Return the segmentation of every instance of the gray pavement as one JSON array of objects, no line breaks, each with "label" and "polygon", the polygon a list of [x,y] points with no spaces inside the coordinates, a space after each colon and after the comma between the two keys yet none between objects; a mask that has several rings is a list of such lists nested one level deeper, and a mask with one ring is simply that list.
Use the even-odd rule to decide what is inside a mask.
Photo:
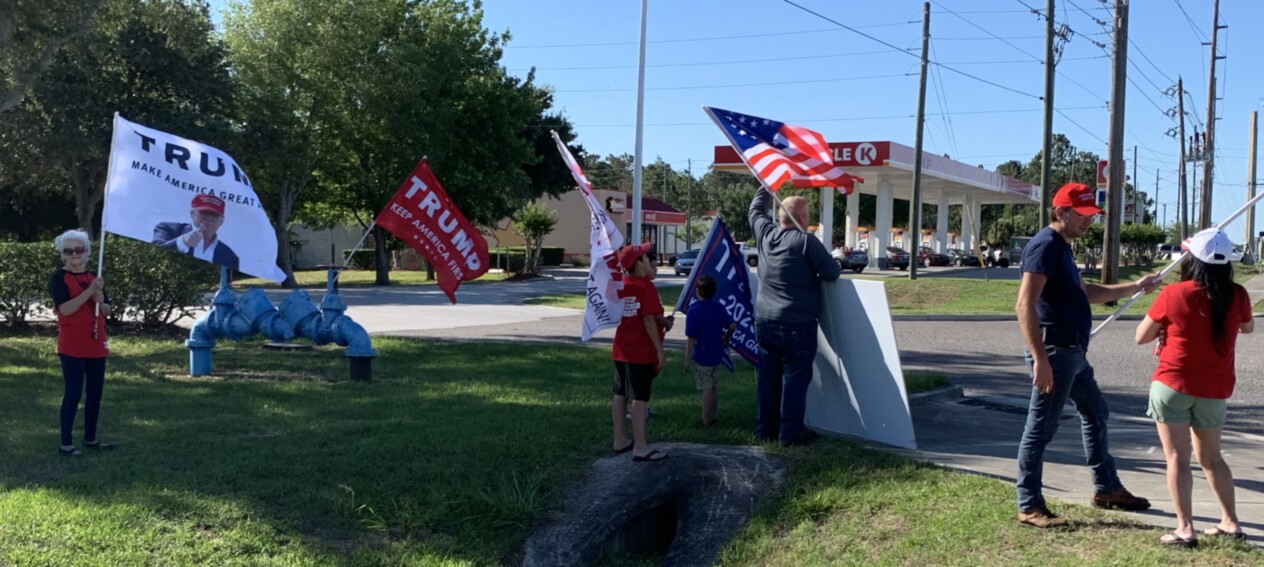
[{"label": "gray pavement", "polygon": [[[1022,430],[1030,384],[1013,320],[896,320],[895,328],[904,367],[942,370],[965,389],[967,403],[939,402],[920,405],[913,411],[920,450],[897,452],[948,467],[1013,482],[1018,439]],[[587,271],[580,269],[550,270],[550,278],[527,282],[466,285],[458,293],[459,304],[454,306],[433,286],[342,289],[350,314],[373,334],[465,341],[560,342],[581,345],[578,338],[582,316],[573,310],[521,305],[528,296],[581,291]],[[1136,518],[1167,528],[1174,522],[1165,482],[1163,454],[1152,424],[1144,415],[1146,390],[1156,360],[1148,348],[1135,345],[1131,338],[1135,322],[1121,321],[1106,327],[1095,339],[1089,355],[1112,410],[1110,442],[1126,487],[1154,502],[1155,509]],[[1230,404],[1230,421],[1224,436],[1225,455],[1235,474],[1240,518],[1254,536],[1264,531],[1264,386],[1253,369],[1264,368],[1264,332],[1240,337],[1238,350],[1239,385]],[[1089,503],[1091,486],[1078,434],[1078,420],[1069,414],[1050,448],[1045,473],[1048,494],[1071,502]],[[1195,513],[1202,528],[1217,520],[1220,510],[1196,466]],[[1264,276],[1258,276],[1246,284],[1254,303],[1264,298]],[[608,344],[614,333],[608,329],[586,345],[599,347]],[[658,281],[660,288],[684,283],[664,270]],[[671,333],[668,343],[680,347],[682,333]],[[1018,273],[1014,268],[989,273],[1002,277]],[[948,276],[956,270],[945,268],[926,272]],[[963,272],[968,278],[983,275],[976,269]],[[277,302],[285,291],[268,292]],[[319,301],[323,291],[314,291],[312,300]]]}]

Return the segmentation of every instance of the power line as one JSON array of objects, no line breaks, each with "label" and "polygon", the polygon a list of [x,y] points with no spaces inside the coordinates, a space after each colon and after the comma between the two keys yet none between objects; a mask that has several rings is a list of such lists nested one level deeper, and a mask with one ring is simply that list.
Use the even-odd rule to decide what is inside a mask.
[{"label": "power line", "polygon": [[1110,145],[1109,143],[1095,133],[1081,125],[1073,119],[1071,118],[1060,109],[1055,108],[1055,112],[1092,137],[1104,144]]},{"label": "power line", "polygon": [[[790,82],[784,81],[736,84],[683,86],[669,87],[646,87],[645,91],[667,91],[722,88],[737,88],[767,86],[781,86],[789,84],[814,84],[892,78],[910,76],[906,74],[888,74],[879,75],[794,81]],[[558,90],[553,92],[562,93],[586,93],[609,92],[635,92],[637,88],[616,88],[614,89],[592,89]]]},{"label": "power line", "polygon": [[[693,38],[683,38],[647,41],[646,44],[662,44],[716,41],[736,39],[745,39],[765,37],[784,37],[788,35],[800,35],[822,33],[835,33],[840,30],[830,28],[757,34],[747,34],[724,36],[716,36]],[[640,45],[636,40],[629,42],[581,43],[560,44],[529,45],[504,45],[505,49],[536,49],[582,47],[602,47]],[[912,21],[865,25],[856,27],[864,29],[899,26],[920,23]]]},{"label": "power line", "polygon": [[[827,118],[792,118],[785,121],[798,124],[807,124],[827,122],[863,121],[878,120],[911,119],[916,117],[911,114],[904,114],[900,115],[851,117]],[[955,112],[956,115],[980,115],[1027,113],[1043,112],[1042,108],[1022,108],[1018,109],[996,109],[961,111]],[[714,126],[713,122],[707,121],[700,121],[696,122],[660,123],[644,124],[648,127],[707,126]],[[633,127],[632,122],[622,124],[574,124],[575,128]],[[1061,109],[1066,111],[1079,110],[1100,110],[1101,106],[1082,106],[1080,107],[1068,107]],[[528,127],[556,127],[555,125],[541,124],[533,124]],[[926,113],[927,117],[939,117],[942,113]]]},{"label": "power line", "polygon": [[[790,0],[782,1],[810,14],[869,39],[914,57],[920,57],[916,54],[860,31],[856,28],[842,23],[798,4]],[[931,61],[930,63],[952,72],[1001,89],[1042,101],[1043,97],[1024,92],[959,70],[939,63]]]},{"label": "power line", "polygon": [[1186,20],[1190,28],[1200,43],[1204,43],[1208,40],[1200,31],[1179,0],[1173,0]]},{"label": "power line", "polygon": [[[706,66],[733,64],[760,63],[786,61],[795,61],[813,59],[823,59],[892,53],[891,49],[859,52],[819,55],[811,55],[755,59],[719,61],[646,65],[647,68],[660,68]],[[628,69],[637,68],[637,65],[616,65],[614,66],[590,66],[543,68],[534,68],[538,71],[582,71]],[[530,68],[516,68],[513,70],[525,70]]]},{"label": "power line", "polygon": [[[989,31],[970,20],[961,16],[955,12],[932,0],[932,2],[941,9],[955,16],[970,25],[982,31],[1000,39]],[[1055,66],[1055,72],[1064,79],[1088,93],[1096,98],[1106,101],[1093,91],[1066,74],[1056,70]],[[1042,59],[1007,41],[1002,40],[1002,42],[1033,59],[1037,63],[1045,63]],[[1041,101],[1044,97],[1039,97]]]}]

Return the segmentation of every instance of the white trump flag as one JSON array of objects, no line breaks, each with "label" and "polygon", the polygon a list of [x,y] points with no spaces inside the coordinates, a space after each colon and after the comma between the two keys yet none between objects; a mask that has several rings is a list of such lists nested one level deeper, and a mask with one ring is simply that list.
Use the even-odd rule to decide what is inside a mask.
[{"label": "white trump flag", "polygon": [[247,176],[230,156],[216,148],[127,121],[115,114],[102,230],[146,242],[241,272],[277,282],[284,280],[285,274],[276,264],[278,246],[275,231]]},{"label": "white trump flag", "polygon": [[587,341],[596,333],[604,329],[616,327],[621,321],[623,314],[623,300],[618,296],[622,286],[622,271],[618,264],[616,253],[623,243],[623,236],[594,195],[591,186],[579,165],[555,131],[551,131],[560,153],[583,194],[590,209],[590,271],[586,289],[585,315],[581,335],[581,341]]}]

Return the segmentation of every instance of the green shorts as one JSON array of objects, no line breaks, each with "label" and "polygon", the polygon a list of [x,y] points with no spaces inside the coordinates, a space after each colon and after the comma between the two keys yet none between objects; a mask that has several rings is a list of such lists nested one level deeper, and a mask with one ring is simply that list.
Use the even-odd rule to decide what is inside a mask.
[{"label": "green shorts", "polygon": [[1147,414],[1158,422],[1170,424],[1188,424],[1197,429],[1217,429],[1223,427],[1227,411],[1227,400],[1191,396],[1175,390],[1159,381],[1152,381],[1150,390]]}]

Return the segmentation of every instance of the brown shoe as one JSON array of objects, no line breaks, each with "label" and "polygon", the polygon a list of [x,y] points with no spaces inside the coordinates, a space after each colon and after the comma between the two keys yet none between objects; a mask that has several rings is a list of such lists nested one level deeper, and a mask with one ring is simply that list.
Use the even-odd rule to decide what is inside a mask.
[{"label": "brown shoe", "polygon": [[1125,489],[1122,488],[1115,492],[1106,494],[1100,493],[1094,494],[1092,501],[1093,506],[1100,508],[1130,511],[1141,511],[1149,509],[1151,505],[1147,499],[1135,496]]},{"label": "brown shoe", "polygon": [[1017,516],[1018,522],[1044,529],[1062,527],[1067,525],[1067,520],[1051,512],[1047,507],[1041,506],[1041,507],[1020,511]]}]

